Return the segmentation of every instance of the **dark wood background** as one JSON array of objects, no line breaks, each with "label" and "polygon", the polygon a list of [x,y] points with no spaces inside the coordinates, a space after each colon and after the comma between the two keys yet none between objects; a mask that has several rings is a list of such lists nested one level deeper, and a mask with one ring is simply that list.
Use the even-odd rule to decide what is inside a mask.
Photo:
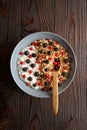
[{"label": "dark wood background", "polygon": [[[0,130],[87,130],[87,81],[86,83],[87,75],[87,51],[86,53],[87,45],[87,31],[86,33],[87,26],[87,21],[86,17],[87,13],[87,9],[86,0],[0,0]],[[52,111],[52,103],[51,98],[47,99],[41,99],[30,96],[21,91],[14,82],[10,73],[10,66],[9,66],[11,54],[14,48],[21,39],[29,34],[39,31],[49,31],[54,32],[64,37],[71,44],[74,49],[77,59],[78,66],[77,69],[77,73],[75,78],[73,82],[68,89],[59,96],[59,113],[55,116]]]}]

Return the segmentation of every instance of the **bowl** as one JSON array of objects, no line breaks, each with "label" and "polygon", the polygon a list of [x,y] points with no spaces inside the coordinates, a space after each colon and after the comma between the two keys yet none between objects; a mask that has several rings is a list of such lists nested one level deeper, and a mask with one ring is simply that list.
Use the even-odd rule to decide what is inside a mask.
[{"label": "bowl", "polygon": [[44,38],[49,38],[60,42],[60,46],[61,44],[66,50],[69,54],[69,56],[71,60],[70,70],[69,75],[67,79],[67,80],[64,81],[58,89],[59,92],[57,93],[61,94],[63,92],[69,87],[73,80],[75,76],[77,63],[76,60],[75,54],[72,47],[71,46],[64,38],[54,33],[48,32],[36,32],[38,33],[34,33],[27,36],[19,42],[15,48],[14,49],[11,57],[10,64],[11,73],[14,80],[20,89],[24,91],[26,93],[32,96],[42,98],[48,98],[52,96],[52,91],[48,91],[36,90],[30,87],[27,87],[25,83],[21,80],[18,73],[17,64],[18,56],[20,51],[27,46],[32,42],[39,39]]}]

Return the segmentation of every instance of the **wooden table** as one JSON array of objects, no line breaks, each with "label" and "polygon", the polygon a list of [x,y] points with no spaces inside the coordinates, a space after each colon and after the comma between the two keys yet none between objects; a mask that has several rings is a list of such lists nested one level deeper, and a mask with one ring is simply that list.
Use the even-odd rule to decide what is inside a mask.
[{"label": "wooden table", "polygon": [[[86,54],[87,42],[87,38],[86,28],[87,24],[86,13],[87,11],[86,0],[0,0],[0,130],[87,130],[87,84],[86,80],[87,76],[86,72],[87,58]],[[10,60],[11,54],[14,48],[21,39],[29,34],[38,31],[49,31],[54,32],[64,37],[72,46],[75,52],[77,59],[78,66],[77,69],[77,73],[73,82],[68,89],[59,96],[59,113],[55,116],[52,111],[52,98],[46,99],[41,99],[30,96],[21,91],[18,87],[14,82],[12,77],[10,73]]]}]

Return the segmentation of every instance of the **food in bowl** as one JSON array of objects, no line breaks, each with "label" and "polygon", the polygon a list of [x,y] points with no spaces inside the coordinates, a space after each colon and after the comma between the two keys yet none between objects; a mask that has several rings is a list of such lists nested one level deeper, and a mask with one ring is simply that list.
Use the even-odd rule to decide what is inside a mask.
[{"label": "food in bowl", "polygon": [[52,89],[53,86],[52,85],[53,76],[52,76],[54,71],[58,71],[58,84],[60,84],[65,80],[67,79],[67,76],[69,72],[70,68],[70,59],[68,53],[62,45],[57,41],[50,39],[40,39],[32,42],[31,45],[27,46],[24,48],[19,52],[18,61],[18,71],[20,78],[24,81],[26,85],[35,89],[48,90]]}]

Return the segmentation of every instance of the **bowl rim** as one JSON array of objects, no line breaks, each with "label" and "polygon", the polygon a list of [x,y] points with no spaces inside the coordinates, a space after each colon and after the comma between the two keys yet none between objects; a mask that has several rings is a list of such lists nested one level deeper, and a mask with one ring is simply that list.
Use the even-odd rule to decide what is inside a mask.
[{"label": "bowl rim", "polygon": [[[72,47],[66,39],[59,35],[55,33],[47,31],[42,31],[40,32],[36,32],[28,35],[20,40],[14,48],[11,55],[10,62],[10,68],[11,74],[13,78],[13,79],[19,88],[23,91],[29,95],[40,98],[47,98],[51,97],[51,95],[45,96],[41,96],[43,97],[36,95],[32,95],[32,94],[27,92],[22,88],[21,88],[17,82],[13,73],[12,63],[12,59],[15,51],[17,49],[15,48],[19,48],[18,47],[21,43],[22,42],[28,37],[30,37],[34,35],[41,34],[49,34],[54,35],[65,41],[65,42],[70,48],[72,52],[74,57],[75,63],[74,73],[72,78],[66,87],[57,94],[59,94],[63,93],[71,84],[74,79],[76,73],[77,67],[77,62],[76,58],[75,53]],[[37,91],[36,89],[35,91]],[[43,92],[43,91],[42,90],[42,92]]]}]

